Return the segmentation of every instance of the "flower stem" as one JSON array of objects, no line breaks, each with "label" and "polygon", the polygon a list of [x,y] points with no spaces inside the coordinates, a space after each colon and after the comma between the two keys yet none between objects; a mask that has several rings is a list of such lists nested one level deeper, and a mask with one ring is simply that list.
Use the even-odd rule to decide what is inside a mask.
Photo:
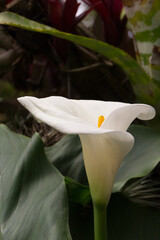
[{"label": "flower stem", "polygon": [[106,209],[106,205],[102,204],[93,203],[94,217],[94,232],[95,240],[106,240],[108,239],[107,230],[107,220]]}]

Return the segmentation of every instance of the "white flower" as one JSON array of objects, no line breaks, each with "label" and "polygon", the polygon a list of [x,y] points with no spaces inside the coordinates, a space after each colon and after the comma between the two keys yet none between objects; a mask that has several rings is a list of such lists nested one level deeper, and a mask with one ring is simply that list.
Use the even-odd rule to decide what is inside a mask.
[{"label": "white flower", "polygon": [[89,100],[72,100],[62,97],[51,97],[39,99],[34,97],[22,97],[17,100],[32,113],[35,118],[64,133],[69,134],[79,134],[82,146],[84,161],[90,188],[93,201],[97,203],[108,204],[116,173],[123,159],[131,149],[134,143],[134,139],[132,135],[126,131],[130,124],[136,117],[142,120],[147,120],[152,119],[155,115],[155,111],[151,106],[143,104],[130,104],[115,102],[109,102]]}]

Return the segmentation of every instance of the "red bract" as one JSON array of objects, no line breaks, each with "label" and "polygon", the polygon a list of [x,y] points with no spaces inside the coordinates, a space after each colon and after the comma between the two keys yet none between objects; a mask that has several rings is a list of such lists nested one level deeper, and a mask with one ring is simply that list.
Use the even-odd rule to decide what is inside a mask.
[{"label": "red bract", "polygon": [[120,19],[120,16],[123,5],[121,0],[81,0],[85,3],[91,7],[94,6],[95,9],[101,17],[103,21],[104,25],[104,31],[106,42],[107,42],[113,45],[117,45],[120,41],[123,34],[122,34],[124,30],[126,22],[126,17],[125,17],[122,19]]},{"label": "red bract", "polygon": [[77,18],[76,15],[78,8],[80,4],[76,2],[78,1],[76,0],[66,0],[64,7],[63,18],[63,20],[64,30],[68,32],[72,31],[73,28],[75,24]]},{"label": "red bract", "polygon": [[80,3],[77,2],[77,0],[41,0],[47,11],[49,18],[51,22],[52,26],[60,30],[67,32],[71,32],[77,23],[83,19],[88,13],[92,9],[87,10],[82,14],[78,16],[76,16],[77,11],[79,7]]},{"label": "red bract", "polygon": [[[77,24],[93,9],[91,8],[83,12],[83,13],[78,16],[76,16],[77,11],[79,7],[80,3],[77,2],[77,0],[41,0],[48,14],[49,20],[50,18],[51,25],[59,30],[66,32],[72,32]],[[55,38],[54,42],[56,50],[59,55],[62,59],[65,59],[67,54],[67,45],[66,41],[56,38]]]},{"label": "red bract", "polygon": [[52,26],[60,30],[63,30],[63,5],[60,1],[54,0],[49,0],[48,3],[48,15],[50,19]]}]

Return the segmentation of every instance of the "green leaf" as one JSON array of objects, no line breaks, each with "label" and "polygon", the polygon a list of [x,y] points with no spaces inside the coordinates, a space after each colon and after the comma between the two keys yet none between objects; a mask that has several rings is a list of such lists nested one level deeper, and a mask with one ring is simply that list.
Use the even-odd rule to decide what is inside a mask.
[{"label": "green leaf", "polygon": [[90,192],[89,187],[78,183],[75,181],[67,177],[66,176],[65,181],[66,185],[69,199],[70,201],[84,205],[84,206],[88,204],[92,201]]},{"label": "green leaf", "polygon": [[58,239],[62,240],[71,239],[71,238],[68,226],[68,207],[65,184],[63,176],[55,169],[47,159],[44,152],[44,147],[40,137],[36,134],[30,139],[21,135],[16,134],[12,132],[6,127],[4,125],[0,125],[0,171],[1,175],[0,184],[0,188],[1,192],[0,197],[0,215],[1,235],[1,239],[6,240],[54,240]]},{"label": "green leaf", "polygon": [[158,240],[160,235],[160,227],[159,229],[160,221],[160,212],[158,211],[152,211],[149,209],[143,207],[139,207],[139,206],[131,202],[127,199],[121,194],[112,194],[112,197],[108,207],[108,225],[109,239],[112,240]]},{"label": "green leaf", "polygon": [[10,25],[28,30],[46,34],[49,34],[60,38],[65,39],[88,48],[95,51],[108,58],[121,67],[128,76],[132,83],[137,96],[140,101],[156,105],[159,100],[160,91],[150,78],[133,58],[123,51],[113,46],[98,40],[93,39],[62,32],[50,27],[25,18],[14,13],[8,12],[2,12],[0,15],[0,24]]},{"label": "green leaf", "polygon": [[[159,229],[160,221],[160,211],[152,211],[146,208],[137,206],[137,205],[131,202],[121,194],[117,193],[112,195],[107,211],[108,225],[108,239],[111,240],[158,240],[160,235],[160,227]],[[93,216],[92,207],[83,208],[79,205],[70,205],[70,228],[73,238],[77,240],[94,240],[93,233]]]},{"label": "green leaf", "polygon": [[84,166],[82,151],[80,140],[78,136],[79,135],[67,135],[64,137],[58,142],[52,146],[45,149],[47,158],[51,161],[56,168],[65,176],[67,176],[65,179],[69,200],[83,205],[89,204],[91,202],[91,198],[90,191],[88,186],[85,186],[89,184],[88,183]]},{"label": "green leaf", "polygon": [[[12,132],[4,125],[0,125],[0,163],[1,173],[0,188],[1,192],[0,196],[1,200],[0,209],[0,221],[1,227],[0,240],[35,240],[39,239],[54,240],[58,239],[63,240],[71,239],[69,232],[67,223],[68,209],[66,201],[66,193],[64,185],[64,180],[61,174],[50,164],[46,158],[42,141],[36,133],[31,140],[30,139]],[[108,209],[108,231],[110,240],[139,240],[143,239],[148,240],[157,240],[160,234],[160,213],[155,211],[140,207],[132,203],[120,194],[112,194]],[[92,206],[90,200],[88,187],[83,186],[67,178],[66,179],[70,201],[70,228],[73,239],[80,240],[93,240],[93,217]],[[159,134],[151,130],[150,128],[134,126],[130,128],[130,132],[135,135],[140,140],[136,144],[142,143],[140,147],[143,153],[150,153],[149,149],[150,147],[151,153],[156,152],[159,145]],[[80,142],[77,136],[71,135],[64,138],[54,146],[54,152],[52,147],[45,150],[50,154],[56,152],[59,146],[59,151],[64,145],[63,152],[67,146],[70,146],[67,153],[68,158],[71,153],[75,156],[78,148],[78,153],[82,158]],[[139,166],[141,174],[146,174],[151,167],[147,159],[147,166]],[[144,157],[138,153],[137,158],[144,160]],[[71,145],[74,146],[70,154]],[[130,171],[128,166],[125,171]],[[156,159],[152,167],[157,163]],[[56,157],[60,156],[59,152]],[[65,163],[65,159],[61,164]],[[156,153],[153,158],[156,158]]]},{"label": "green leaf", "polygon": [[62,138],[59,142],[50,147],[45,148],[47,158],[52,162],[57,169],[65,176],[67,176],[82,184],[87,184],[87,179],[84,166],[82,151],[80,140],[78,135],[66,135],[66,136]]},{"label": "green leaf", "polygon": [[[131,179],[136,178],[142,177],[146,175],[153,170],[160,160],[160,134],[152,129],[144,126],[132,125],[128,131],[133,135],[135,139],[135,143],[133,148],[129,154],[125,157],[117,174],[113,188],[113,192],[117,192],[121,191],[124,185]],[[64,176],[67,176],[83,184],[88,184],[85,172],[82,153],[80,141],[78,135],[67,135],[60,141],[53,146],[46,148],[46,154],[48,158],[59,170]]]},{"label": "green leaf", "polygon": [[160,160],[160,134],[152,129],[147,127],[141,126],[132,126],[129,128],[129,132],[134,136],[135,140],[135,144],[133,148],[129,154],[127,155],[123,161],[119,170],[116,177],[115,182],[113,189],[113,192],[121,191],[122,187],[131,179],[145,176],[153,170]]}]

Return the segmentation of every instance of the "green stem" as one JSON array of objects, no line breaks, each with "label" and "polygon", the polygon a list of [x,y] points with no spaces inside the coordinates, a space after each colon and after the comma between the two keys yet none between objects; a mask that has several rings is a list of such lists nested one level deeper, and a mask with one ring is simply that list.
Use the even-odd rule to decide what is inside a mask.
[{"label": "green stem", "polygon": [[107,232],[107,218],[106,209],[106,205],[99,204],[95,203],[93,203],[94,217],[94,230],[95,240],[106,240],[108,239]]}]

